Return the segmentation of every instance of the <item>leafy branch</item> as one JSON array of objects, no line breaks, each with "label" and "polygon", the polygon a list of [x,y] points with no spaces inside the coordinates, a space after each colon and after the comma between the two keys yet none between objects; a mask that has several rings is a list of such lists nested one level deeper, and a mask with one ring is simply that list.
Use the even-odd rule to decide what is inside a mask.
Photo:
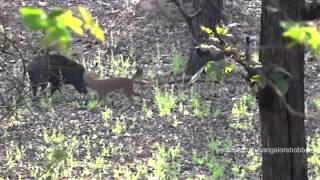
[{"label": "leafy branch", "polygon": [[[229,35],[227,28],[218,26],[214,32],[212,29],[205,27],[200,28],[209,35],[207,43],[199,45],[196,49],[198,54],[204,53],[209,55],[214,63],[208,63],[197,72],[191,79],[189,83],[193,83],[199,79],[201,73],[205,70],[207,74],[213,74],[209,71],[215,71],[215,68],[209,68],[212,64],[223,61],[227,58],[232,60],[236,63],[244,68],[246,72],[246,75],[241,75],[249,84],[258,99],[261,91],[268,87],[277,95],[289,113],[293,115],[310,119],[320,119],[316,117],[307,116],[303,113],[298,112],[291,107],[288,103],[285,96],[289,88],[289,82],[292,78],[291,74],[284,69],[278,66],[262,67],[260,63],[250,59],[250,39],[246,37],[246,49],[244,53],[235,48],[230,46],[224,41],[224,37]],[[316,41],[320,38],[319,32],[313,27],[300,28],[297,24],[291,24],[285,24],[284,26],[291,30],[283,32],[285,37],[290,37],[295,40],[294,44],[301,43],[307,43],[312,48],[313,52],[320,54],[320,42]],[[227,73],[224,70],[223,73]]]},{"label": "leafy branch", "polygon": [[89,31],[90,34],[103,43],[105,41],[104,32],[100,27],[96,19],[93,18],[88,10],[81,6],[79,6],[78,9],[81,18],[74,16],[72,11],[59,8],[54,10],[47,15],[42,9],[38,8],[34,8],[26,7],[20,8],[20,15],[24,24],[27,26],[30,31],[42,31],[46,33],[40,42],[40,47],[49,48],[57,48],[68,54],[72,38],[70,33],[73,32],[79,35],[83,35],[85,31]]}]

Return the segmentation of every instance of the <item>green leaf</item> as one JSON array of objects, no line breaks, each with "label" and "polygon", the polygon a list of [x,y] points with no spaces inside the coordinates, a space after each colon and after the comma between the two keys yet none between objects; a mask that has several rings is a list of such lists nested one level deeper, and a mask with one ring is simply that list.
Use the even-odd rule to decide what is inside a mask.
[{"label": "green leaf", "polygon": [[92,28],[92,17],[90,12],[85,8],[81,6],[79,6],[78,9],[82,18],[84,21],[84,27],[87,31],[88,30]]},{"label": "green leaf", "polygon": [[266,85],[266,81],[261,75],[257,74],[258,75],[254,75],[250,77],[250,81],[253,82],[254,82],[253,91],[256,93],[263,89]]},{"label": "green leaf", "polygon": [[53,46],[63,50],[69,49],[70,48],[70,44],[72,39],[70,33],[67,28],[66,28],[53,27],[49,28],[47,33],[45,37],[43,37],[40,43],[41,46],[44,47]]},{"label": "green leaf", "polygon": [[276,72],[271,74],[271,78],[275,84],[277,88],[278,89],[275,89],[277,93],[277,94],[282,96],[286,94],[289,88],[289,82],[285,79],[284,74],[278,73],[280,72]]},{"label": "green leaf", "polygon": [[78,18],[72,15],[72,11],[70,10],[67,11],[59,16],[59,20],[72,30],[74,32],[80,35],[83,35],[82,24],[83,24],[82,20],[81,20]]},{"label": "green leaf", "polygon": [[216,66],[214,62],[213,61],[209,61],[205,66],[205,72],[208,74],[213,74],[211,73],[215,72],[216,68]]},{"label": "green leaf", "polygon": [[217,26],[216,25],[216,30],[217,34],[223,36],[227,35],[227,34],[229,30],[227,27]]},{"label": "green leaf", "polygon": [[209,79],[214,80],[221,80],[221,72],[220,72],[221,70],[214,61],[210,61],[205,65],[205,69],[206,75]]},{"label": "green leaf", "polygon": [[[310,47],[312,52],[313,52],[318,56],[320,56],[320,40],[319,42],[320,34],[316,24],[314,24],[302,26],[300,24],[291,22],[281,22],[281,26],[286,30],[283,32],[283,36],[291,39],[294,43],[305,44]],[[291,43],[289,47],[296,44]]]},{"label": "green leaf", "polygon": [[98,101],[96,100],[91,100],[89,101],[87,106],[89,110],[93,110],[93,109],[97,108],[98,104]]},{"label": "green leaf", "polygon": [[284,32],[283,35],[285,37],[291,38],[292,40],[297,42],[300,43],[304,41],[306,37],[306,34],[301,27],[294,27],[292,28],[291,28]]},{"label": "green leaf", "polygon": [[176,75],[182,72],[184,69],[186,62],[183,58],[182,55],[178,54],[175,54],[172,59],[172,65],[171,63],[173,73]]},{"label": "green leaf", "polygon": [[209,35],[212,35],[213,33],[213,31],[209,28],[204,26],[200,26],[200,28],[201,30]]},{"label": "green leaf", "polygon": [[253,82],[259,82],[261,80],[261,76],[259,75],[254,75],[249,79]]},{"label": "green leaf", "polygon": [[316,26],[312,26],[312,27],[305,28],[307,32],[307,34],[310,38],[308,40],[308,44],[311,48],[315,50],[315,49],[319,48],[320,44],[319,40],[320,38],[320,34]]},{"label": "green leaf", "polygon": [[281,23],[280,21],[280,25],[283,29],[287,30],[294,27],[299,27],[299,23],[292,21],[282,21]]},{"label": "green leaf", "polygon": [[97,39],[102,42],[106,41],[105,40],[104,32],[103,31],[100,27],[98,23],[95,23],[91,29],[90,28],[90,33]]},{"label": "green leaf", "polygon": [[37,8],[31,8],[23,7],[25,8],[20,8],[20,13],[23,23],[32,31],[43,29],[45,29],[47,26],[48,28],[48,22],[46,13],[41,9]]},{"label": "green leaf", "polygon": [[234,66],[230,63],[226,64],[226,66],[224,68],[224,73],[227,74],[231,74],[234,70]]},{"label": "green leaf", "polygon": [[55,150],[54,150],[53,154],[53,158],[59,162],[64,160],[67,159],[68,156],[65,150],[57,149]]},{"label": "green leaf", "polygon": [[67,11],[64,9],[59,8],[57,9],[56,9],[50,13],[49,12],[48,18],[51,19],[59,17],[61,15]]}]

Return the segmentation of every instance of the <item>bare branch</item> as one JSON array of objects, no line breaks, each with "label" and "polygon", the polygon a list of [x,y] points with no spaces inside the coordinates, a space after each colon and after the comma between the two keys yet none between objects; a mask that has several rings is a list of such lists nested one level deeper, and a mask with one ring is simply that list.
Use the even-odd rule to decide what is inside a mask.
[{"label": "bare branch", "polygon": [[318,2],[314,1],[310,4],[311,5],[305,7],[303,13],[302,13],[303,15],[302,16],[303,20],[314,20],[320,18],[320,4]]},{"label": "bare branch", "polygon": [[203,11],[203,10],[205,3],[203,3],[200,9],[192,15],[188,15],[183,9],[178,0],[172,0],[177,7],[179,11],[182,15],[186,22],[189,28],[188,28],[193,38],[193,41],[197,43],[199,43],[196,37],[196,34],[194,29],[192,25],[192,20],[196,17],[200,15]]},{"label": "bare branch", "polygon": [[[17,46],[16,44],[18,43],[8,37],[6,34],[6,33],[5,29],[4,32],[0,32],[5,38],[12,46],[16,51],[17,52],[18,52],[20,59],[21,57],[23,68],[23,80],[25,80],[26,74],[26,64],[27,60],[24,58],[25,56]],[[13,55],[12,54],[12,53],[4,51],[1,52],[6,53]]]}]

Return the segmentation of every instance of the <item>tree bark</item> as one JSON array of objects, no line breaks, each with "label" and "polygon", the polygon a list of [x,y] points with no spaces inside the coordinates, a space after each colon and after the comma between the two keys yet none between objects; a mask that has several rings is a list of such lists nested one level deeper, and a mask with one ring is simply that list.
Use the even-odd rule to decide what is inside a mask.
[{"label": "tree bark", "polygon": [[[303,8],[305,4],[304,0],[262,0],[261,32],[260,37],[260,61],[264,67],[269,67],[275,65],[283,68],[291,74],[293,78],[290,81],[289,89],[285,97],[288,104],[297,112],[304,114],[304,50],[303,46],[299,46],[289,49],[285,47],[289,41],[282,36],[282,30],[279,23],[283,20],[301,20]],[[260,116],[262,140],[262,147],[264,151],[270,148],[303,148],[304,151],[306,147],[305,139],[304,117],[290,114],[284,104],[270,87],[266,87],[258,97]],[[307,165],[305,152],[297,153],[283,153],[277,152],[273,153],[263,152],[262,170],[263,174],[263,179],[268,180],[282,179],[299,180],[307,179]]]},{"label": "tree bark", "polygon": [[[214,29],[216,25],[220,23],[222,19],[223,5],[223,0],[204,0],[202,1],[196,0],[193,1],[194,9],[199,9],[203,7],[201,14],[194,18],[192,22],[192,30],[194,37],[197,41],[201,43],[205,41],[207,37],[206,36],[200,29],[200,26],[205,26]],[[197,71],[209,61],[209,59],[200,55],[197,54],[196,51],[191,51],[191,54],[187,64],[186,73],[186,74],[191,75],[195,74]],[[195,44],[195,46],[197,45],[199,44]]]}]

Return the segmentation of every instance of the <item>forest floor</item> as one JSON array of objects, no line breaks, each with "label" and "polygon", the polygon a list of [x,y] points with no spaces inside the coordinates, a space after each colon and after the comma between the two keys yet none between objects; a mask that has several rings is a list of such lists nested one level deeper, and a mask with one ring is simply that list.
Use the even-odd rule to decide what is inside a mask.
[{"label": "forest floor", "polygon": [[[80,94],[71,86],[64,87],[62,93],[57,92],[51,99],[33,103],[26,103],[15,110],[12,116],[1,118],[10,109],[2,107],[11,105],[21,92],[16,84],[23,79],[22,62],[18,52],[10,45],[7,50],[13,54],[5,53],[0,54],[0,82],[0,93],[7,95],[1,99],[0,120],[0,170],[0,178],[16,179],[20,177],[26,179],[48,173],[43,168],[52,168],[47,164],[51,160],[46,156],[58,147],[67,151],[74,159],[68,157],[68,163],[64,165],[55,163],[55,167],[63,167],[68,171],[59,177],[76,177],[118,179],[128,179],[141,172],[144,177],[157,177],[161,180],[161,173],[165,173],[167,179],[174,177],[181,179],[203,179],[219,175],[221,169],[224,175],[222,179],[261,179],[261,154],[255,151],[261,148],[258,112],[256,101],[250,94],[249,88],[239,74],[240,69],[220,84],[207,81],[196,82],[191,87],[181,82],[159,84],[155,82],[171,81],[180,77],[170,76],[172,60],[180,55],[187,61],[191,48],[191,39],[185,23],[173,4],[160,0],[158,6],[155,0],[142,0],[137,4],[126,0],[101,1],[84,1],[80,0],[60,1],[49,0],[43,1],[28,1],[18,0],[4,1],[0,0],[0,19],[7,27],[8,36],[14,40],[24,59],[30,62],[35,56],[40,35],[28,32],[19,19],[19,8],[23,6],[33,6],[49,10],[55,7],[61,7],[76,10],[77,5],[83,5],[88,8],[105,31],[107,42],[103,44],[98,43],[90,37],[75,37],[72,45],[73,59],[82,64],[87,71],[95,71],[103,77],[120,76],[132,76],[136,64],[144,68],[143,79],[153,83],[149,84],[135,84],[135,89],[140,95],[131,102],[122,94],[112,94],[100,104],[95,104],[93,90],[86,96]],[[243,52],[245,36],[251,36],[253,56],[257,57],[260,26],[260,0],[231,1],[225,3],[225,24],[233,24],[230,30],[234,35],[231,42]],[[314,101],[320,98],[319,85],[319,62],[308,54],[305,65],[305,86],[306,114],[316,116],[320,113]],[[313,139],[318,131],[319,121],[306,120],[306,132],[309,140]],[[173,102],[171,112],[167,115],[162,115],[159,105],[168,106]],[[49,135],[56,133],[64,134],[64,143],[53,143],[58,140]],[[31,92],[25,95],[25,101],[31,100]],[[159,5],[166,8],[165,13],[159,9]],[[103,160],[97,163],[101,156]],[[19,151],[22,155],[19,159]],[[27,81],[22,82],[27,85]]]}]

